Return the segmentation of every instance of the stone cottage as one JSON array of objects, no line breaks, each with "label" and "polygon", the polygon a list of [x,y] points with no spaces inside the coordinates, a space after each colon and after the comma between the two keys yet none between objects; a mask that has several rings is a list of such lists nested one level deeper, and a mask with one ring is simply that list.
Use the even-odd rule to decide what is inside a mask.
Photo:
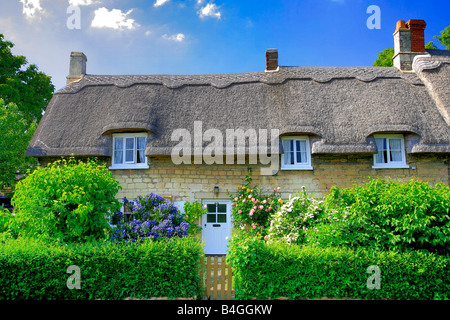
[{"label": "stone cottage", "polygon": [[450,51],[424,49],[424,20],[398,21],[394,35],[395,53],[393,67],[279,67],[277,49],[266,50],[266,69],[262,71],[231,74],[183,75],[92,75],[86,73],[86,55],[72,51],[67,86],[55,93],[29,145],[27,155],[38,158],[42,165],[62,156],[95,157],[104,160],[124,190],[117,196],[130,198],[151,192],[164,196],[180,205],[185,201],[197,200],[209,205],[209,215],[202,222],[205,253],[218,254],[226,252],[226,238],[229,234],[231,205],[228,194],[235,191],[251,167],[254,183],[265,188],[282,187],[282,195],[286,198],[303,187],[321,197],[331,186],[348,187],[362,182],[369,176],[374,178],[391,177],[408,180],[413,177],[428,182],[449,184],[450,124]]}]

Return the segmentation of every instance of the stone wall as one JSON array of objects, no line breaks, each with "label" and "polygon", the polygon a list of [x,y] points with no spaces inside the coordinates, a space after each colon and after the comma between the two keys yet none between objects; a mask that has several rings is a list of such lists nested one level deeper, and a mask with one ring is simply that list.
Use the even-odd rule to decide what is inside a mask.
[{"label": "stone wall", "polygon": [[[242,184],[249,168],[252,168],[253,183],[265,189],[269,192],[275,187],[280,186],[282,190],[282,196],[287,199],[290,194],[294,194],[304,186],[308,192],[320,197],[327,193],[331,186],[345,188],[364,182],[369,176],[373,178],[393,178],[408,181],[412,178],[433,183],[443,183],[449,185],[450,181],[448,155],[415,155],[407,154],[407,164],[411,167],[407,169],[372,169],[373,161],[373,155],[312,155],[312,165],[315,170],[299,171],[289,171],[281,170],[273,176],[260,176],[260,165],[229,165],[225,164],[203,165],[177,165],[173,164],[170,157],[149,157],[149,169],[123,170],[112,170],[113,176],[119,181],[123,188],[118,197],[134,198],[138,194],[156,193],[162,196],[169,197],[175,201],[180,200],[229,199],[228,193],[235,193],[237,186]],[[214,194],[214,186],[219,186],[219,194]]]}]

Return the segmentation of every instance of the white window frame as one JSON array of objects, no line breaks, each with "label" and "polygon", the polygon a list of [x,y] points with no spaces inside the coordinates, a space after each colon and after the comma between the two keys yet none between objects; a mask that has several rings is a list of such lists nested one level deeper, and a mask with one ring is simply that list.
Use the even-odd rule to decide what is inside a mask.
[{"label": "white window frame", "polygon": [[[111,165],[108,169],[149,169],[148,163],[148,159],[145,155],[145,163],[136,163],[137,153],[137,138],[145,138],[147,142],[148,137],[147,133],[118,133],[112,135],[112,150]],[[121,164],[115,164],[115,138],[123,138],[123,152],[122,156],[123,158]],[[126,162],[126,138],[134,138],[133,161]],[[145,153],[145,148],[144,151]]]},{"label": "white window frame", "polygon": [[[283,151],[281,158],[281,170],[313,170],[313,168],[311,164],[311,152],[309,136],[284,136],[286,137],[281,137],[281,142],[289,140],[298,140],[305,141],[306,143],[306,156],[307,160],[305,163],[285,164],[284,163],[284,159],[285,155]],[[296,145],[294,142],[294,149]],[[295,150],[294,153],[296,152]]]},{"label": "white window frame", "polygon": [[373,155],[373,164],[372,168],[374,169],[397,168],[409,168],[409,165],[406,164],[406,155],[405,148],[404,135],[402,134],[375,134],[373,135],[374,139],[378,138],[382,138],[387,139],[386,143],[387,151],[388,155],[389,153],[389,139],[400,139],[401,143],[402,161],[392,162],[388,159],[387,158],[387,163],[378,163],[376,162],[376,158],[378,153]]}]

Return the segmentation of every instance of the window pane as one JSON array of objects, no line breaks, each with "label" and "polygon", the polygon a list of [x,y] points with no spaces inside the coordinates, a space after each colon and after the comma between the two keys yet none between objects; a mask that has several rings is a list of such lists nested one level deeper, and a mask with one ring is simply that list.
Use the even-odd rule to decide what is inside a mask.
[{"label": "window pane", "polygon": [[290,151],[291,149],[290,156],[290,162],[288,163],[292,164],[296,163],[294,161],[294,140],[291,140],[289,141],[290,145]]},{"label": "window pane", "polygon": [[131,138],[126,138],[126,149],[134,149],[134,139],[135,141],[134,137],[129,137]]},{"label": "window pane", "polygon": [[386,150],[386,139],[384,138],[376,138],[375,141],[377,146],[378,152],[376,156],[376,163],[387,163]]},{"label": "window pane", "polygon": [[216,204],[207,204],[207,208],[208,212],[216,212]]},{"label": "window pane", "polygon": [[122,164],[123,162],[123,138],[114,138],[114,164]]},{"label": "window pane", "polygon": [[391,151],[401,151],[401,139],[389,139],[389,147]]},{"label": "window pane", "polygon": [[144,137],[137,137],[137,149],[140,150],[144,150],[145,148],[146,138]]},{"label": "window pane", "polygon": [[134,150],[126,150],[125,159],[126,162],[134,162]]},{"label": "window pane", "polygon": [[114,153],[114,164],[122,164],[123,162],[123,151],[117,150],[115,150]]},{"label": "window pane", "polygon": [[215,223],[216,221],[216,214],[207,214],[207,223]]},{"label": "window pane", "polygon": [[283,140],[283,151],[284,153],[283,158],[284,156],[283,164],[286,165],[290,164],[291,162],[291,147],[290,140]]},{"label": "window pane", "polygon": [[123,150],[123,138],[114,138],[115,145],[114,146],[115,150]]},{"label": "window pane", "polygon": [[224,223],[228,222],[226,220],[226,214],[218,214],[217,217],[217,222],[220,223]]},{"label": "window pane", "polygon": [[227,205],[225,204],[218,204],[218,208],[217,212],[224,213],[222,212],[226,212],[226,209]]},{"label": "window pane", "polygon": [[139,163],[145,163],[145,144],[146,138],[144,137],[137,137],[136,140],[136,147],[137,151],[136,162]]},{"label": "window pane", "polygon": [[136,164],[137,163],[145,163],[145,152],[142,150],[137,150]]},{"label": "window pane", "polygon": [[302,140],[296,140],[296,162],[299,163],[306,163],[307,161],[306,156],[307,158],[306,149],[306,141]]},{"label": "window pane", "polygon": [[395,162],[402,162],[402,155],[401,151],[392,151],[391,149],[390,154],[390,161]]},{"label": "window pane", "polygon": [[125,158],[125,162],[134,162],[134,148],[135,138],[133,137],[129,138],[127,138],[125,139],[126,149]]}]

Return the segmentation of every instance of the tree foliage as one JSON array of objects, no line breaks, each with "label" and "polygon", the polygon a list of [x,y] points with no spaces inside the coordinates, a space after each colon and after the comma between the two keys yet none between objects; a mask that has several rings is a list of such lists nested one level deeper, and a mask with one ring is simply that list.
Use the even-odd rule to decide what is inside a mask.
[{"label": "tree foliage", "polygon": [[443,47],[444,45],[446,50],[450,50],[450,26],[447,27],[439,33],[441,34],[433,37],[438,40],[441,44]]},{"label": "tree foliage", "polygon": [[11,51],[14,45],[12,42],[5,40],[3,34],[0,34],[0,98],[3,98],[5,104],[15,103],[28,123],[35,121],[38,122],[42,118],[42,114],[50,100],[54,91],[54,87],[51,81],[51,77],[38,70],[37,66],[33,64],[28,64],[26,57],[19,55],[13,55]]},{"label": "tree foliage", "polygon": [[13,43],[5,40],[3,34],[0,34],[0,192],[3,188],[5,193],[13,191],[14,186],[19,178],[23,176],[27,169],[36,164],[36,160],[25,156],[25,152],[40,119],[52,96],[54,87],[49,76],[38,70],[37,66],[33,64],[27,65],[27,61],[24,56],[12,54]]},{"label": "tree foliage", "polygon": [[373,66],[386,67],[392,67],[393,65],[393,63],[394,47],[390,48],[387,48],[378,53],[378,56],[373,65]]},{"label": "tree foliage", "polygon": [[5,105],[4,101],[0,97],[0,182],[0,186],[8,188],[13,187],[19,178],[25,174],[28,169],[37,163],[36,159],[25,156],[25,151],[33,135],[36,128],[36,122],[27,123],[22,113],[16,104],[12,103]]}]

